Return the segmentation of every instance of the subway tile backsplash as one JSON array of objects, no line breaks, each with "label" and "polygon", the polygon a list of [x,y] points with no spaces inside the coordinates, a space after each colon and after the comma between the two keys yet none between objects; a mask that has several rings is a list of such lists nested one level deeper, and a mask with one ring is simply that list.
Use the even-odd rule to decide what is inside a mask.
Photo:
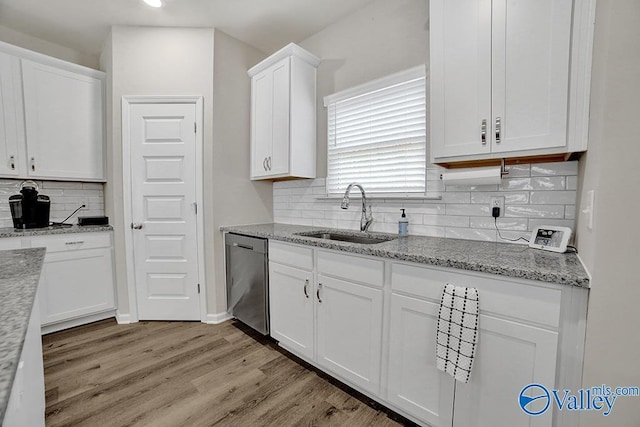
[{"label": "subway tile backsplash", "polygon": [[[68,223],[77,223],[77,216],[89,216],[104,215],[104,192],[102,183],[65,182],[57,181],[36,181],[39,187],[39,193],[50,197],[51,202],[50,221],[62,221],[81,205],[85,204],[87,208],[81,209]],[[19,194],[20,185],[24,180],[0,179],[0,227],[9,227],[13,226],[8,200],[10,195]]]},{"label": "subway tile backsplash", "polygon": [[[441,196],[441,200],[390,199],[376,198],[371,200],[374,221],[370,229],[379,232],[397,233],[400,208],[405,208],[409,221],[409,234],[487,241],[507,241],[499,239],[489,207],[489,199],[494,196],[505,196],[505,210],[497,222],[501,237],[509,239],[528,238],[532,229],[542,224],[567,226],[575,230],[578,161],[509,166],[509,177],[504,179],[500,185],[466,186],[446,186],[439,180],[440,168],[436,167],[429,168],[427,174],[427,191],[429,195]],[[278,223],[309,225],[320,227],[359,229],[360,209],[359,192],[352,193],[352,205],[347,211],[340,209],[341,198],[325,198],[325,178],[276,182],[273,188],[274,221]]]}]

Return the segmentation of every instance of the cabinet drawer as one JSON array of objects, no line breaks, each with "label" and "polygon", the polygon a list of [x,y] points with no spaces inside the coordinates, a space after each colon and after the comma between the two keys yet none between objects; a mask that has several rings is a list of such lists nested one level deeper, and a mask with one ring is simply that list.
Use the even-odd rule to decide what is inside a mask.
[{"label": "cabinet drawer", "polygon": [[384,263],[382,260],[366,258],[356,256],[346,255],[339,253],[323,251],[318,251],[317,256],[317,272],[349,280],[368,284],[369,285],[382,286],[384,282]]},{"label": "cabinet drawer", "polygon": [[442,295],[443,286],[448,283],[458,286],[476,287],[479,291],[480,309],[484,314],[490,314],[533,322],[555,328],[559,327],[561,295],[561,290],[526,284],[504,279],[452,272],[415,265],[399,263],[393,263],[391,276],[392,290],[407,293],[439,303]]},{"label": "cabinet drawer", "polygon": [[89,249],[107,247],[111,247],[111,238],[110,233],[74,233],[70,234],[31,237],[31,247],[45,247],[48,253],[82,249]]},{"label": "cabinet drawer", "polygon": [[302,269],[311,270],[313,269],[313,251],[311,248],[303,246],[272,241],[269,241],[269,260],[272,261]]}]

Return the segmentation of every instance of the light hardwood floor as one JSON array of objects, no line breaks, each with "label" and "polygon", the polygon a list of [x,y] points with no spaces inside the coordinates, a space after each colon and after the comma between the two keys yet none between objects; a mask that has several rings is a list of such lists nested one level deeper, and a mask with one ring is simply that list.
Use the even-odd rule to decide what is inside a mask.
[{"label": "light hardwood floor", "polygon": [[46,392],[46,426],[286,426],[293,425],[316,426],[399,426],[404,421],[391,414],[397,421],[390,419],[386,413],[365,404],[367,399],[282,351],[274,343],[236,322],[229,321],[219,325],[208,325],[192,322],[144,322],[128,325],[118,325],[111,319],[43,336]]}]

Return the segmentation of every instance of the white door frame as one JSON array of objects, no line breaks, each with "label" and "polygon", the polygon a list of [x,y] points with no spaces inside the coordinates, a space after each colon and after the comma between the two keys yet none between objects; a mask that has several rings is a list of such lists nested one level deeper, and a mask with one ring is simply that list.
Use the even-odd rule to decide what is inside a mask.
[{"label": "white door frame", "polygon": [[196,217],[197,234],[198,282],[200,286],[200,318],[202,322],[206,322],[207,313],[206,296],[205,257],[203,209],[203,96],[122,96],[122,144],[123,166],[123,193],[125,233],[126,268],[127,282],[130,311],[130,322],[139,322],[136,291],[135,268],[132,261],[134,258],[133,231],[129,226],[132,222],[131,158],[130,119],[130,107],[135,104],[193,104],[196,109],[196,160],[196,201],[199,211]]}]

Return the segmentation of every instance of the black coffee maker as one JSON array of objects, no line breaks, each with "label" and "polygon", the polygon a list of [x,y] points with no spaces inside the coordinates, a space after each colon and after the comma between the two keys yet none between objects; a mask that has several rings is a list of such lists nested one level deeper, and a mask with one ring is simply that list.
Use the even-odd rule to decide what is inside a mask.
[{"label": "black coffee maker", "polygon": [[9,197],[10,208],[15,229],[27,229],[48,227],[50,214],[50,200],[48,196],[38,194],[38,186],[36,182],[29,180],[21,184],[19,195],[13,195]]}]

